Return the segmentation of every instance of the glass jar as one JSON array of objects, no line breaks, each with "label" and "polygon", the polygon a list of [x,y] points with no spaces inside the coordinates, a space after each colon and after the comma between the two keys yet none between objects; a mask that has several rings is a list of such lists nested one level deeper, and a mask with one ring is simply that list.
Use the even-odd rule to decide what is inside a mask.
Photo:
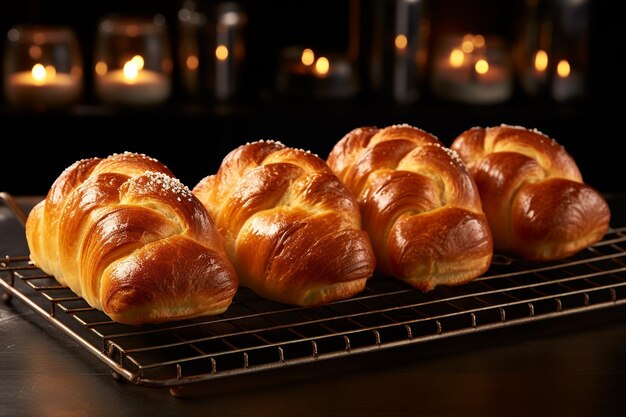
[{"label": "glass jar", "polygon": [[435,46],[433,68],[431,79],[432,94],[438,98],[468,104],[495,104],[509,100],[513,92],[512,72],[509,51],[503,39],[497,36],[485,36],[478,34],[450,34],[445,37]]},{"label": "glass jar", "polygon": [[371,42],[369,66],[369,84],[374,93],[380,96],[390,96],[396,103],[407,104],[414,102],[422,95],[423,83],[426,77],[428,50],[430,35],[430,14],[427,0],[393,0],[372,2]]},{"label": "glass jar", "polygon": [[152,105],[161,104],[169,99],[172,87],[171,76],[173,66],[171,56],[167,28],[164,16],[158,14],[152,18],[122,17],[108,17],[101,20],[98,26],[94,59],[95,63],[94,70],[95,93],[102,102],[119,105]]},{"label": "glass jar", "polygon": [[212,96],[218,101],[227,101],[236,98],[240,93],[246,53],[245,33],[247,22],[247,15],[237,2],[223,2],[216,5],[215,27],[214,32],[215,39],[213,55],[213,63],[210,67],[211,72],[210,77],[209,90]]},{"label": "glass jar", "polygon": [[60,27],[25,25],[12,27],[7,33],[7,41],[4,57],[4,88],[7,101],[10,105],[32,108],[36,110],[42,110],[67,106],[77,102],[81,96],[83,72],[82,61],[79,44],[75,34],[69,27]]},{"label": "glass jar", "polygon": [[208,13],[205,9],[204,3],[199,0],[183,0],[181,7],[178,11],[178,35],[177,40],[178,64],[181,87],[186,96],[196,98],[203,96],[207,87],[207,83],[208,63],[210,55],[208,51],[208,22],[209,18]]}]

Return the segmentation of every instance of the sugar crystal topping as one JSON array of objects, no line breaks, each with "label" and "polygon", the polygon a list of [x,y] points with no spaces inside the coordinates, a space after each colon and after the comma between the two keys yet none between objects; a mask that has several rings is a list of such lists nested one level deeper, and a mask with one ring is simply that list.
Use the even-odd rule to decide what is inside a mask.
[{"label": "sugar crystal topping", "polygon": [[283,147],[289,149],[294,149],[301,152],[308,154],[311,154],[317,157],[320,157],[316,154],[313,154],[310,150],[306,150],[301,148],[291,148],[287,146],[283,143],[279,141],[273,140],[267,140],[262,139],[252,142],[248,142],[243,146],[246,146],[258,143],[262,143],[275,144]]},{"label": "sugar crystal topping", "polygon": [[250,145],[258,143],[262,143],[275,144],[281,146],[285,146],[282,142],[274,140],[269,140],[261,139],[256,141],[250,142],[246,142],[246,144],[244,146]]},{"label": "sugar crystal topping", "polygon": [[540,136],[540,140],[546,139],[549,140],[551,145],[553,146],[557,146],[563,149],[564,147],[558,143],[555,139],[544,133],[536,128],[529,129],[523,126],[515,125],[510,125],[503,123],[499,127],[516,129],[530,131]]},{"label": "sugar crystal topping", "polygon": [[192,201],[192,194],[191,190],[176,178],[171,177],[165,173],[152,171],[147,171],[142,175],[148,178],[147,186],[156,188],[160,187],[163,191],[172,192],[177,195],[177,200],[181,202],[181,198],[185,199],[188,201]]},{"label": "sugar crystal topping", "polygon": [[453,160],[457,165],[463,166],[464,164],[459,155],[456,151],[445,146],[440,143],[430,143],[426,145],[429,146],[433,146],[442,149],[451,159],[451,164]]},{"label": "sugar crystal topping", "polygon": [[158,160],[143,153],[138,153],[129,151],[125,151],[122,153],[114,153],[110,155],[109,156],[109,157],[120,156],[120,155],[125,156],[134,156],[147,160],[155,162],[159,162]]}]

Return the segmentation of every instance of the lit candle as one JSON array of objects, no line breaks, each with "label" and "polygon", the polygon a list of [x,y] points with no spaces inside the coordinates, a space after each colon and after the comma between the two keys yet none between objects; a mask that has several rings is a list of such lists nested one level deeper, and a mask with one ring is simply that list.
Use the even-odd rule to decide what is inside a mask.
[{"label": "lit candle", "polygon": [[304,97],[312,94],[313,84],[315,78],[314,71],[316,60],[316,54],[311,48],[299,48],[294,46],[283,49],[281,53],[280,65],[276,82],[279,93],[286,95],[298,97],[300,96]]},{"label": "lit candle", "polygon": [[36,107],[57,107],[67,105],[74,102],[79,98],[81,91],[80,74],[80,68],[76,68],[73,74],[57,72],[55,67],[51,65],[45,66],[40,63],[36,63],[30,71],[22,71],[14,73],[8,75],[5,87],[5,92],[9,102],[20,105],[32,105]]},{"label": "lit candle", "polygon": [[468,35],[464,36],[458,41],[448,44],[448,49],[443,49],[436,59],[436,65],[432,80],[433,92],[439,97],[467,103],[486,104],[501,102],[509,98],[512,93],[512,82],[511,73],[504,58],[504,51],[493,44],[489,45],[482,35]]},{"label": "lit candle", "polygon": [[552,93],[555,100],[560,101],[564,101],[579,97],[584,93],[584,81],[581,72],[574,70],[567,59],[562,59],[557,63],[556,70],[556,74],[553,80],[552,87]]},{"label": "lit candle", "polygon": [[235,99],[240,96],[242,79],[246,53],[245,30],[247,23],[247,15],[236,2],[226,2],[216,7],[215,47],[214,76],[211,82],[211,88],[215,98],[220,101],[227,101]]},{"label": "lit candle", "polygon": [[356,93],[357,87],[354,74],[353,64],[347,56],[336,54],[327,57],[322,55],[315,61],[314,70],[315,79],[314,84],[313,93],[315,97],[325,99],[337,99],[348,98],[352,96]]},{"label": "lit candle", "polygon": [[534,65],[535,71],[539,74],[543,74],[545,73],[548,66],[548,62],[549,62],[547,53],[546,52],[542,50],[538,50],[535,55],[534,61]]},{"label": "lit candle", "polygon": [[348,98],[356,93],[356,84],[353,65],[348,57],[340,54],[334,54],[326,56],[320,55],[309,48],[288,47],[281,52],[281,59],[277,81],[277,88],[280,93],[294,97],[314,97],[322,99],[333,99]]},{"label": "lit candle", "polygon": [[538,49],[533,53],[529,53],[528,58],[521,71],[521,85],[525,92],[531,96],[538,96],[543,95],[546,91],[549,70],[548,72],[549,57],[546,51],[542,49]]},{"label": "lit candle", "polygon": [[119,103],[137,105],[155,104],[165,101],[169,96],[171,88],[170,82],[168,77],[161,73],[144,68],[144,61],[142,55],[136,55],[124,63],[122,69],[108,70],[107,65],[103,62],[98,62],[95,67],[96,75],[96,91],[100,98],[104,101],[112,103]]},{"label": "lit candle", "polygon": [[322,78],[327,76],[330,69],[330,62],[327,57],[322,56],[317,59],[315,63],[315,73],[317,76]]}]

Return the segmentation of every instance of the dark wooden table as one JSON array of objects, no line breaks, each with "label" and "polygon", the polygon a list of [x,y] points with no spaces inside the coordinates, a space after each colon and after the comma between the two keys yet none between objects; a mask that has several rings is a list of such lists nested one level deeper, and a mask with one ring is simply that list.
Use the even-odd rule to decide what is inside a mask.
[{"label": "dark wooden table", "polygon": [[[482,416],[626,416],[626,308],[621,306],[410,346],[244,376],[216,380],[184,391],[188,396],[181,398],[172,397],[166,389],[144,387],[114,380],[108,368],[16,299],[8,304],[0,303],[0,417],[52,416],[186,416],[205,415],[228,416],[401,416],[405,415]],[[5,207],[0,206],[0,254],[13,256],[28,254],[22,228]],[[623,201],[611,201],[615,226],[623,225]],[[18,202],[28,207],[35,200],[21,197]]]}]

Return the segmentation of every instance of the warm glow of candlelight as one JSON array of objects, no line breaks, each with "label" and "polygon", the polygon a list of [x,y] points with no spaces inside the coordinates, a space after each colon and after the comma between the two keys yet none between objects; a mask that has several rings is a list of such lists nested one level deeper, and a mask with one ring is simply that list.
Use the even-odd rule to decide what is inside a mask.
[{"label": "warm glow of candlelight", "polygon": [[77,66],[73,66],[70,71],[70,74],[73,79],[77,80],[81,78],[82,77],[82,73],[83,71],[81,67]]},{"label": "warm glow of candlelight", "polygon": [[139,29],[137,25],[128,25],[126,28],[126,34],[130,37],[136,37],[139,33]]},{"label": "warm glow of candlelight", "polygon": [[468,39],[469,40],[463,40],[462,45],[461,43],[461,48],[463,52],[469,54],[473,52],[475,47],[473,41]]},{"label": "warm glow of candlelight", "polygon": [[38,45],[40,45],[46,42],[46,36],[44,33],[38,32],[33,35],[33,42]]},{"label": "warm glow of candlelight", "polygon": [[330,67],[330,63],[328,59],[325,57],[319,57],[315,64],[315,68],[316,72],[320,75],[326,75],[328,72]]},{"label": "warm glow of candlelight", "polygon": [[143,69],[144,67],[144,60],[142,56],[140,55],[135,55],[131,60],[134,64],[136,67],[138,71]]},{"label": "warm glow of candlelight", "polygon": [[56,69],[55,67],[51,65],[47,65],[46,67],[45,65],[45,77],[48,78],[54,78],[56,75]]},{"label": "warm glow of candlelight", "polygon": [[477,49],[484,48],[486,43],[485,37],[482,35],[477,35],[467,34],[463,36],[461,45],[461,49],[464,53],[469,54],[473,53]]},{"label": "warm glow of candlelight", "polygon": [[172,71],[173,67],[173,63],[171,59],[166,59],[168,58],[162,60],[161,67],[164,72],[168,72]]},{"label": "warm glow of candlelight", "polygon": [[42,49],[40,46],[36,45],[31,45],[29,48],[29,55],[32,59],[37,60],[41,58],[42,54]]},{"label": "warm glow of candlelight", "polygon": [[199,65],[199,61],[197,56],[193,55],[189,55],[186,60],[186,65],[189,70],[195,70],[197,69]]},{"label": "warm glow of candlelight", "polygon": [[46,77],[46,71],[45,67],[41,64],[35,64],[32,69],[31,73],[35,83],[39,84],[43,84],[44,81]]},{"label": "warm glow of candlelight", "polygon": [[139,71],[139,69],[135,61],[131,59],[125,63],[123,69],[123,73],[125,80],[129,81],[133,81],[137,78]]},{"label": "warm glow of candlelight", "polygon": [[484,59],[479,59],[475,64],[475,71],[479,74],[486,74],[489,70],[489,63]]},{"label": "warm glow of candlelight", "polygon": [[99,75],[101,76],[106,74],[108,70],[108,67],[106,63],[102,61],[100,61],[96,63],[95,68],[95,72]]},{"label": "warm glow of candlelight", "polygon": [[224,45],[218,45],[215,51],[215,55],[218,60],[223,61],[227,59],[228,58],[229,52],[228,48]]},{"label": "warm glow of candlelight", "polygon": [[472,37],[472,41],[475,48],[482,48],[484,47],[486,42],[485,39],[483,35],[475,35]]},{"label": "warm glow of candlelight", "polygon": [[557,73],[561,78],[565,78],[569,76],[571,71],[569,62],[566,60],[560,60],[557,65]]},{"label": "warm glow of candlelight", "polygon": [[548,65],[548,56],[546,52],[542,50],[538,50],[535,55],[534,64],[536,70],[540,72],[542,72],[546,70]]},{"label": "warm glow of candlelight", "polygon": [[459,48],[454,48],[451,52],[449,57],[449,61],[451,66],[457,68],[461,67],[463,64],[465,59],[465,55],[462,50],[458,49]]},{"label": "warm glow of candlelight", "polygon": [[405,34],[398,34],[395,38],[395,44],[396,48],[402,50],[406,48],[408,43],[408,40]]},{"label": "warm glow of candlelight", "polygon": [[307,48],[302,51],[301,57],[301,61],[304,65],[309,66],[313,64],[315,60],[315,55],[312,49]]}]

